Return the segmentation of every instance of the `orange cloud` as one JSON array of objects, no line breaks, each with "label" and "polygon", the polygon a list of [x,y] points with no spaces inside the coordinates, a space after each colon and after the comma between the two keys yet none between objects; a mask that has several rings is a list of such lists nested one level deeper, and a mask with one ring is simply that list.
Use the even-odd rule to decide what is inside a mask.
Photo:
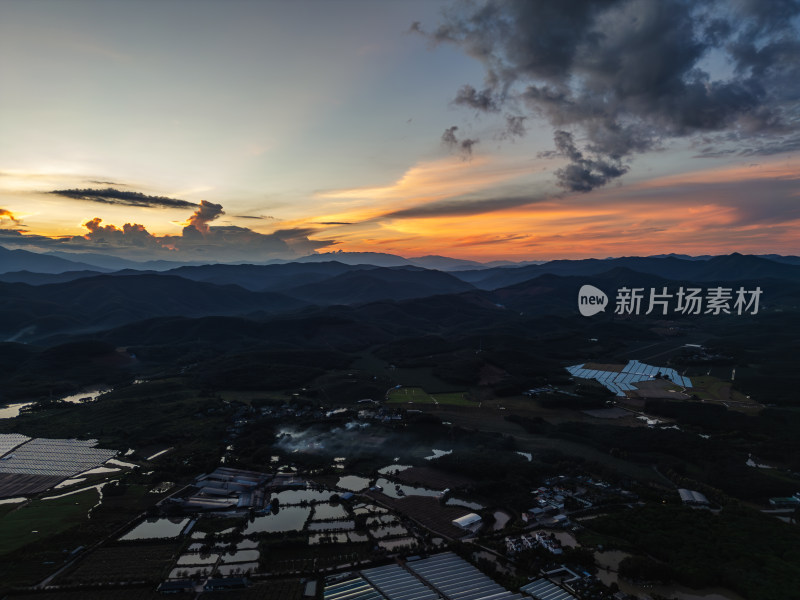
[{"label": "orange cloud", "polygon": [[0,223],[4,220],[8,220],[14,222],[15,224],[19,224],[20,220],[9,210],[0,208]]}]

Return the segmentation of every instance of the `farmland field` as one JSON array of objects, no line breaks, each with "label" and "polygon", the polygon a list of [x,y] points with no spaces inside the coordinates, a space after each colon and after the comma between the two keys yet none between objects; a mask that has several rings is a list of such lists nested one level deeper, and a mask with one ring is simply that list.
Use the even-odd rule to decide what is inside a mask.
[{"label": "farmland field", "polygon": [[475,402],[467,399],[465,392],[449,392],[445,393],[429,394],[419,387],[403,387],[391,390],[388,394],[388,403],[393,404],[407,404],[411,403],[415,404],[471,406],[475,406]]},{"label": "farmland field", "polygon": [[78,563],[77,567],[59,578],[57,583],[61,585],[98,583],[125,581],[141,581],[156,582],[160,580],[171,564],[179,546],[175,544],[128,544],[114,547],[104,547],[92,553]]},{"label": "farmland field", "polygon": [[78,525],[85,520],[89,509],[97,503],[99,496],[95,488],[83,492],[51,500],[36,500],[18,510],[5,514],[0,520],[0,555],[10,553],[25,545],[53,535]]},{"label": "farmland field", "polygon": [[50,592],[18,594],[5,596],[5,600],[153,600],[162,599],[164,596],[156,591],[153,586],[121,589],[108,589]]},{"label": "farmland field", "polygon": [[218,592],[208,592],[201,594],[200,599],[205,600],[221,599],[224,600],[247,600],[251,599],[268,600],[301,600],[306,585],[299,580],[294,579],[292,580],[272,580],[268,582],[257,583],[246,590],[241,590]]}]

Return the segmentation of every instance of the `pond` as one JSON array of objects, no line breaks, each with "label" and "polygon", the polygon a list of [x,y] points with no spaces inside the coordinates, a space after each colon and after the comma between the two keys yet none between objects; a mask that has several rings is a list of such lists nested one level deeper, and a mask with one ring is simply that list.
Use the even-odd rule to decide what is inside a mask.
[{"label": "pond", "polygon": [[317,521],[310,524],[308,528],[309,531],[320,531],[343,530],[350,530],[355,529],[355,521]]},{"label": "pond", "polygon": [[182,566],[172,570],[169,575],[169,579],[182,579],[197,576],[209,575],[211,568],[208,566],[202,566],[192,567]]},{"label": "pond", "polygon": [[380,474],[390,476],[407,469],[412,468],[411,465],[392,464],[385,467],[380,468],[378,471]]},{"label": "pond", "polygon": [[433,460],[447,455],[452,454],[452,450],[443,451],[443,450],[432,449],[432,455],[425,457],[425,460]]},{"label": "pond", "polygon": [[425,496],[430,496],[435,497],[440,495],[442,491],[438,491],[425,488],[419,488],[400,484],[396,484],[384,478],[379,478],[376,484],[381,487],[383,491],[383,494],[392,498],[399,498],[410,495]]},{"label": "pond", "polygon": [[416,538],[410,537],[405,537],[389,540],[381,540],[378,542],[378,546],[387,550],[394,550],[399,548],[408,547],[413,547],[417,542]]},{"label": "pond", "polygon": [[248,523],[244,531],[244,535],[248,535],[256,533],[270,533],[296,531],[302,530],[311,512],[311,507],[288,506],[280,508],[277,514],[269,514],[257,517],[252,522]]},{"label": "pond", "polygon": [[346,543],[349,541],[347,533],[338,533],[330,532],[328,533],[323,533],[311,534],[309,537],[309,544],[312,545],[341,543]]},{"label": "pond", "polygon": [[328,500],[333,496],[334,492],[326,490],[286,490],[271,496],[276,497],[281,505],[297,505],[303,502],[323,502]]},{"label": "pond", "polygon": [[245,563],[221,565],[216,569],[224,576],[249,574],[258,571],[259,564],[256,562]]},{"label": "pond", "polygon": [[401,536],[405,536],[409,535],[408,529],[400,525],[393,525],[391,526],[386,526],[370,529],[370,532],[374,538],[380,539],[381,538]]},{"label": "pond", "polygon": [[180,556],[177,562],[177,565],[189,565],[193,566],[202,565],[214,565],[219,558],[219,554],[215,554],[203,555],[199,553],[191,553]]},{"label": "pond", "polygon": [[457,506],[467,508],[474,510],[481,510],[486,507],[478,503],[460,499],[454,498],[450,498],[446,501],[446,505],[453,506]]},{"label": "pond", "polygon": [[359,492],[369,487],[370,480],[360,476],[350,475],[341,477],[337,482],[336,487],[342,489],[354,492]]},{"label": "pond", "polygon": [[375,516],[370,518],[365,521],[368,526],[377,525],[381,525],[395,522],[398,520],[396,516],[389,514],[383,514],[385,515]]},{"label": "pond", "polygon": [[320,503],[315,505],[313,519],[316,520],[330,520],[343,519],[348,517],[348,514],[345,508],[341,505],[334,505],[326,503]]},{"label": "pond", "polygon": [[8,404],[7,406],[0,408],[0,419],[13,418],[19,416],[21,410],[26,407],[30,406],[34,404],[33,402],[28,402],[26,403],[20,403]]},{"label": "pond", "polygon": [[358,505],[355,505],[353,511],[355,515],[367,515],[372,514],[387,513],[389,509],[375,505],[371,505],[362,504]]},{"label": "pond", "polygon": [[234,553],[229,552],[222,555],[222,563],[234,563],[258,561],[259,557],[259,551],[255,549],[248,550],[240,550]]},{"label": "pond", "polygon": [[172,539],[178,537],[191,520],[188,518],[178,519],[158,518],[156,519],[149,519],[141,523],[119,539],[123,541],[150,539]]},{"label": "pond", "polygon": [[507,524],[511,518],[511,515],[503,511],[498,510],[493,513],[495,520],[493,527],[493,531],[498,531],[504,528]]},{"label": "pond", "polygon": [[112,391],[112,388],[86,388],[85,390],[74,394],[63,397],[59,399],[60,402],[73,403],[92,402],[97,400],[102,395]]}]

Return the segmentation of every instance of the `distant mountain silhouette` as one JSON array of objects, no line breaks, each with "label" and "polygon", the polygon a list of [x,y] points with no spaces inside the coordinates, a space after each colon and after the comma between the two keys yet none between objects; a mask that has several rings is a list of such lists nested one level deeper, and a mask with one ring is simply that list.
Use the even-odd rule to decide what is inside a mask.
[{"label": "distant mountain silhouette", "polygon": [[530,280],[540,275],[549,274],[565,276],[582,276],[597,275],[618,267],[627,268],[637,272],[651,274],[670,280],[701,281],[735,281],[768,277],[800,281],[800,265],[779,262],[755,256],[735,254],[714,257],[707,260],[689,260],[671,256],[661,257],[627,257],[610,259],[558,260],[538,265],[511,267],[454,272],[454,275],[482,289],[493,290]]},{"label": "distant mountain silhouette", "polygon": [[55,332],[103,329],[157,316],[173,316],[196,317],[208,315],[239,315],[255,313],[268,314],[295,309],[303,305],[302,301],[269,292],[253,292],[234,285],[221,286],[170,276],[146,274],[126,276],[105,275],[61,283],[35,286],[19,283],[0,283],[0,338],[12,339],[24,332],[24,337],[31,338]]},{"label": "distant mountain silhouette", "polygon": [[108,269],[99,269],[92,265],[74,260],[69,260],[64,258],[31,252],[24,250],[11,250],[0,246],[0,273],[23,271],[58,274],[68,271],[92,270],[97,271],[108,271]]},{"label": "distant mountain silhouette", "polygon": [[473,286],[445,272],[421,269],[401,268],[373,268],[346,272],[328,279],[287,289],[285,293],[290,296],[319,304],[360,304],[382,300],[401,300],[462,292],[474,289]]}]

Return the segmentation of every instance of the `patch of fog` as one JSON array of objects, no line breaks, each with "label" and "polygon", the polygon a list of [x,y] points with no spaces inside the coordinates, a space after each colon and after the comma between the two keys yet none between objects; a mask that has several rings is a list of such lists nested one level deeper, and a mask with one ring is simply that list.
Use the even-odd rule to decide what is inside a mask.
[{"label": "patch of fog", "polygon": [[89,475],[96,474],[100,474],[117,472],[121,470],[120,468],[102,467],[96,467],[96,468],[79,473],[77,476]]},{"label": "patch of fog", "polygon": [[60,402],[71,403],[75,404],[80,403],[97,401],[96,400],[101,396],[114,390],[111,388],[89,388],[71,395],[65,396],[59,399]]},{"label": "patch of fog", "polygon": [[636,418],[638,419],[646,422],[647,425],[652,427],[661,423],[663,422],[661,420],[652,418],[645,415],[641,415]]},{"label": "patch of fog", "polygon": [[106,460],[106,464],[111,464],[122,467],[127,468],[137,468],[140,466],[135,464],[121,461],[112,458],[107,461]]},{"label": "patch of fog", "polygon": [[88,510],[87,514],[87,518],[91,520],[92,513],[95,509],[101,506],[104,497],[103,492],[103,488],[111,482],[107,482],[97,486],[98,496],[99,494],[98,502]]},{"label": "patch of fog", "polygon": [[407,465],[393,464],[379,469],[378,473],[389,476],[394,475],[399,472],[407,469],[412,468],[411,465]]},{"label": "patch of fog", "polygon": [[759,463],[755,462],[755,461],[750,454],[745,464],[750,467],[765,469],[770,469],[774,468],[773,466]]},{"label": "patch of fog", "polygon": [[376,485],[382,488],[382,492],[383,494],[392,498],[399,498],[410,495],[425,496],[433,496],[433,497],[441,495],[442,491],[433,490],[426,488],[414,487],[406,485],[396,484],[384,478],[377,479]]},{"label": "patch of fog", "polygon": [[75,484],[80,483],[86,480],[86,478],[74,478],[70,479],[67,479],[56,485],[53,489],[58,489],[68,487]]},{"label": "patch of fog", "polygon": [[93,489],[97,489],[102,498],[102,493],[100,490],[108,483],[106,482],[103,483],[74,490],[58,495],[54,496],[50,496],[42,498],[42,500],[52,500],[65,497],[76,494]]},{"label": "patch of fog", "polygon": [[21,410],[26,407],[30,406],[34,404],[33,402],[29,402],[25,403],[20,403],[10,404],[0,409],[0,419],[14,418],[19,416]]},{"label": "patch of fog", "polygon": [[28,500],[28,498],[22,497],[17,497],[15,498],[10,498],[0,499],[0,504],[7,504],[20,503]]},{"label": "patch of fog", "polygon": [[160,451],[152,455],[145,460],[150,461],[162,455],[171,450],[173,449],[171,447]]},{"label": "patch of fog", "polygon": [[425,460],[433,460],[447,455],[452,454],[453,450],[449,450],[445,451],[441,450],[433,449],[432,450],[433,455],[425,457]]},{"label": "patch of fog", "polygon": [[520,455],[524,457],[530,462],[532,461],[532,454],[530,453],[520,451],[516,451],[517,454]]}]

